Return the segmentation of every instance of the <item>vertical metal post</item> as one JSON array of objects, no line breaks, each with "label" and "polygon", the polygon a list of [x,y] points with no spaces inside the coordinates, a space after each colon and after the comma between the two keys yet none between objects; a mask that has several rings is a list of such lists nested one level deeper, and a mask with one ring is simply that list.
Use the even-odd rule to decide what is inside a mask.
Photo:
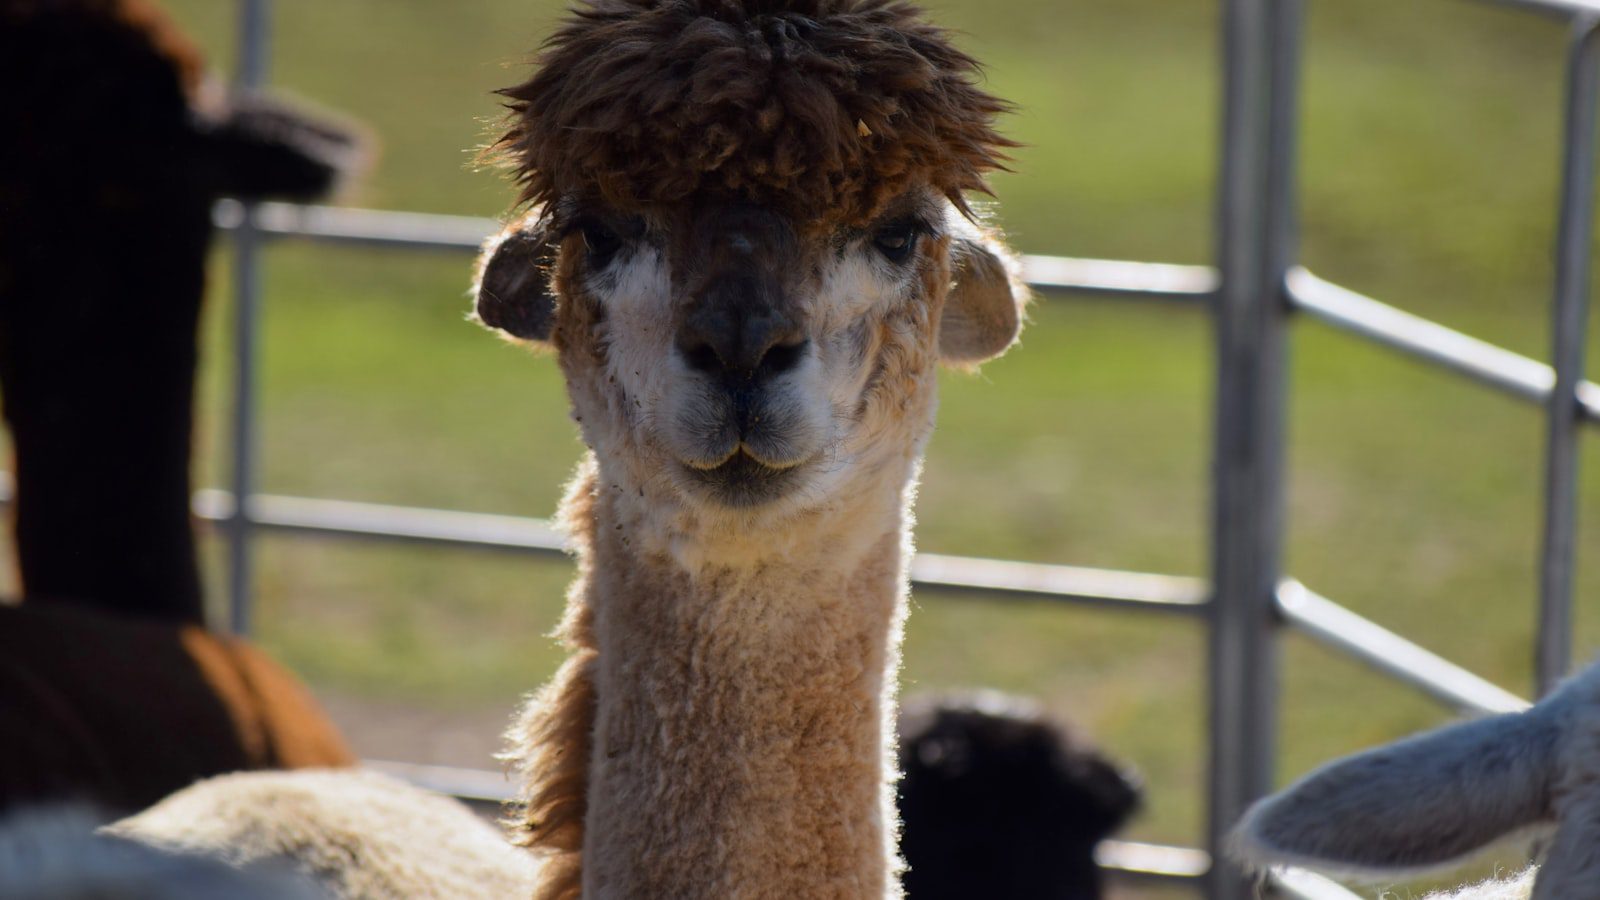
[{"label": "vertical metal post", "polygon": [[1223,15],[1224,129],[1218,204],[1218,264],[1221,280],[1214,307],[1217,365],[1213,475],[1213,595],[1209,610],[1210,740],[1208,845],[1214,859],[1207,886],[1213,900],[1240,900],[1253,894],[1250,879],[1225,859],[1225,837],[1248,805],[1273,787],[1278,669],[1273,597],[1280,579],[1283,506],[1284,407],[1286,383],[1286,302],[1283,285],[1295,245],[1293,182],[1301,0],[1225,0]]},{"label": "vertical metal post", "polygon": [[1578,495],[1578,442],[1582,427],[1582,410],[1576,391],[1584,376],[1593,220],[1596,104],[1600,96],[1600,68],[1597,64],[1600,18],[1585,15],[1575,22],[1568,57],[1560,210],[1556,250],[1552,334],[1555,383],[1547,404],[1547,438],[1545,480],[1545,505],[1540,574],[1540,605],[1535,663],[1538,694],[1547,694],[1566,673],[1570,659],[1576,514]]},{"label": "vertical metal post", "polygon": [[[231,412],[231,445],[230,490],[235,504],[225,526],[229,558],[228,592],[231,630],[246,635],[251,626],[252,528],[249,512],[255,485],[256,418],[256,356],[260,285],[259,259],[262,237],[255,223],[255,206],[246,203],[242,222],[234,238],[233,402]],[[235,82],[241,88],[254,88],[264,83],[268,51],[270,0],[241,0],[239,10],[238,60]]]}]

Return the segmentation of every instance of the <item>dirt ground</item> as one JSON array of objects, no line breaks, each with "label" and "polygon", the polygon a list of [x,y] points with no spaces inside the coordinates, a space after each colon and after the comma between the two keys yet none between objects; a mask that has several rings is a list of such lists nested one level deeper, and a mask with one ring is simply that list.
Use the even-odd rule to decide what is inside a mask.
[{"label": "dirt ground", "polygon": [[514,714],[514,707],[486,707],[444,708],[418,705],[318,689],[319,698],[361,758],[498,771],[500,767],[493,757],[500,750],[500,737]]}]

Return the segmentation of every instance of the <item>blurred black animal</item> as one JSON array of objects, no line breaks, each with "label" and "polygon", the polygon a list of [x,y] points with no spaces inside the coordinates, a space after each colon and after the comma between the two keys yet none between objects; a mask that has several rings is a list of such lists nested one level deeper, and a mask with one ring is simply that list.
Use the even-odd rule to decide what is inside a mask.
[{"label": "blurred black animal", "polygon": [[[142,0],[0,0],[0,389],[15,456],[15,533],[24,603],[0,610],[0,809],[68,798],[120,809],[139,807],[205,776],[246,768],[352,765],[354,758],[335,727],[297,680],[243,640],[207,633],[190,513],[190,465],[197,336],[213,204],[220,196],[311,198],[327,191],[360,154],[354,135],[257,96],[205,102],[200,54],[154,7]],[[0,896],[11,896],[12,881],[0,872]]]},{"label": "blurred black animal", "polygon": [[902,819],[901,849],[909,868],[903,879],[908,900],[1094,900],[1102,895],[1102,874],[1094,859],[1095,845],[1118,829],[1140,805],[1141,789],[1133,776],[1023,700],[989,692],[966,695],[908,699],[901,712],[899,806]]},{"label": "blurred black animal", "polygon": [[0,0],[0,387],[15,454],[15,533],[24,598],[66,601],[176,623],[201,623],[203,604],[190,517],[190,463],[197,331],[214,202],[220,197],[311,199],[326,192],[361,155],[353,133],[259,96],[204,101],[201,55],[156,8],[143,0]]}]

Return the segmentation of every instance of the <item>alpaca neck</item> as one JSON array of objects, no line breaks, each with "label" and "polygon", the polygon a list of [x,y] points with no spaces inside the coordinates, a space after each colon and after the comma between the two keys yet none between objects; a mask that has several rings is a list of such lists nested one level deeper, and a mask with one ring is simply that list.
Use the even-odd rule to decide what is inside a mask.
[{"label": "alpaca neck", "polygon": [[908,477],[829,515],[797,531],[819,535],[814,545],[788,530],[781,552],[754,563],[742,547],[729,554],[738,564],[709,563],[715,548],[651,549],[620,493],[592,495],[586,576],[574,600],[586,606],[593,639],[594,726],[589,759],[583,857],[585,897],[897,897],[888,725],[903,607],[904,492]]}]

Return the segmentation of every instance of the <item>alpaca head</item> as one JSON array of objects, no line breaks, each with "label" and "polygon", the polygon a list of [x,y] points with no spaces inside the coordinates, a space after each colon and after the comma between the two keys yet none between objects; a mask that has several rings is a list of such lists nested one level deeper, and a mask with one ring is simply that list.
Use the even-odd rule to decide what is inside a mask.
[{"label": "alpaca head", "polygon": [[548,42],[532,79],[510,90],[511,126],[498,145],[517,170],[530,211],[489,244],[479,276],[479,319],[518,338],[550,344],[557,351],[585,439],[595,449],[607,486],[694,518],[698,532],[766,530],[861,494],[870,478],[905,479],[931,425],[937,362],[970,365],[998,354],[1016,338],[1022,296],[1007,252],[973,222],[965,197],[999,161],[1005,142],[990,127],[1003,105],[974,87],[977,66],[906,5],[864,0],[597,0],[581,8]]},{"label": "alpaca head", "polygon": [[1600,666],[1596,664],[1527,711],[1456,724],[1337,760],[1252,807],[1233,834],[1234,855],[1257,865],[1294,864],[1370,879],[1390,879],[1455,865],[1496,841],[1554,827],[1532,895],[1535,899],[1592,896],[1600,878]]}]

